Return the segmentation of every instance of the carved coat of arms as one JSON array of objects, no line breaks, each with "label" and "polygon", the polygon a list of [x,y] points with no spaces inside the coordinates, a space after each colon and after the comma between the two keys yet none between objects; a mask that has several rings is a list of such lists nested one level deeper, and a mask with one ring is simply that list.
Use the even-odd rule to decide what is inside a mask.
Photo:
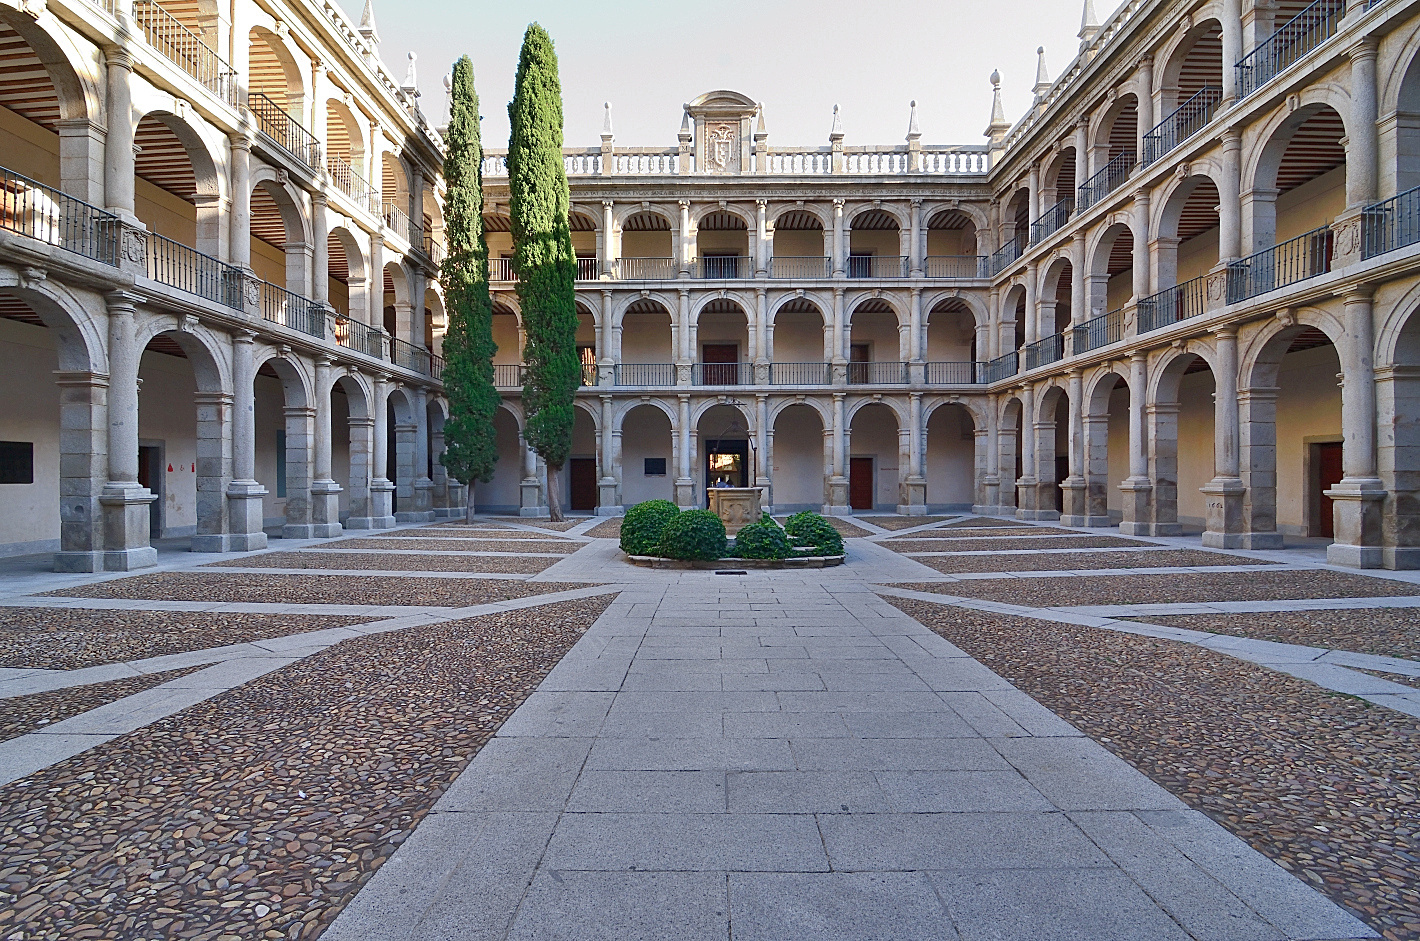
[{"label": "carved coat of arms", "polygon": [[739,142],[738,125],[725,123],[707,126],[706,160],[710,170],[714,172],[733,172],[738,170],[739,158]]}]

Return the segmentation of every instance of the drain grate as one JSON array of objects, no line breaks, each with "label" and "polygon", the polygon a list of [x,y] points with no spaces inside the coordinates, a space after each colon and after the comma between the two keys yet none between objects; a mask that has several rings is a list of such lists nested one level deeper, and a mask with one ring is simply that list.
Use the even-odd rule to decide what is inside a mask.
[{"label": "drain grate", "polygon": [[715,570],[713,574],[720,575],[747,575],[747,570]]}]

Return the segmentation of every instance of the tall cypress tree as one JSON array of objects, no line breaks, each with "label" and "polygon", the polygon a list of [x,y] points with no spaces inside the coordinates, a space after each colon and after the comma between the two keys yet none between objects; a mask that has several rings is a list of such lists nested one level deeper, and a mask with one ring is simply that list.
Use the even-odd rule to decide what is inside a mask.
[{"label": "tall cypress tree", "polygon": [[577,266],[568,223],[570,195],[562,157],[563,115],[557,60],[551,39],[539,24],[531,23],[526,31],[518,66],[514,98],[509,105],[511,129],[507,161],[510,184],[510,217],[515,248],[513,262],[525,329],[523,406],[526,414],[525,439],[545,461],[548,473],[548,502],[553,520],[562,519],[558,475],[570,454],[574,417],[574,399],[582,375],[576,348],[577,322],[574,287]]},{"label": "tall cypress tree", "polygon": [[481,168],[482,155],[478,104],[471,59],[465,55],[454,65],[444,174],[447,188],[445,212],[448,250],[440,270],[450,317],[444,344],[445,366],[443,380],[451,411],[444,429],[446,452],[439,458],[455,479],[468,484],[467,507],[472,515],[475,481],[486,483],[492,479],[497,458],[494,417],[501,401],[494,385],[492,319],[488,256],[482,216],[483,198]]}]

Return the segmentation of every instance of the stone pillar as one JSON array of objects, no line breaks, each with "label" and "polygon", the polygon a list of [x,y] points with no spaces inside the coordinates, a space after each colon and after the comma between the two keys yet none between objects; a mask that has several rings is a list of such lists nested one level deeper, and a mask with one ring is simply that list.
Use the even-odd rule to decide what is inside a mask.
[{"label": "stone pillar", "polygon": [[[1091,177],[1089,137],[1089,117],[1086,113],[1079,119],[1075,127],[1074,142],[1076,153],[1076,165],[1075,180],[1076,192],[1067,194],[1078,200],[1078,186]],[[1083,238],[1082,234],[1076,238]]]},{"label": "stone pillar", "polygon": [[[1028,218],[1031,225],[1038,221],[1042,213],[1041,198],[1040,168],[1038,162],[1034,162],[1029,166],[1028,179]],[[1028,244],[1035,239],[1029,237],[1034,233],[1028,233]]]},{"label": "stone pillar", "polygon": [[1134,193],[1134,231],[1132,258],[1132,286],[1133,294],[1132,303],[1137,305],[1139,301],[1151,294],[1150,275],[1151,261],[1149,257],[1149,218],[1150,194],[1147,188],[1142,187]]},{"label": "stone pillar", "polygon": [[[1136,159],[1142,164],[1145,158],[1145,139],[1148,133],[1153,130],[1155,124],[1154,105],[1153,56],[1146,54],[1137,61],[1137,97],[1138,105],[1137,128],[1138,136],[1136,154]],[[1224,62],[1224,72],[1231,71],[1231,65],[1238,60],[1229,60]]]},{"label": "stone pillar", "polygon": [[676,432],[679,444],[677,456],[678,460],[677,475],[675,486],[676,504],[683,508],[694,507],[698,505],[692,471],[691,455],[690,398],[688,394],[678,395],[678,418]]},{"label": "stone pillar", "polygon": [[282,538],[316,538],[311,506],[314,425],[316,409],[310,406],[288,406],[283,410],[286,441],[286,478],[285,521],[282,528]]},{"label": "stone pillar", "polygon": [[227,505],[225,490],[231,475],[231,417],[233,397],[229,392],[199,392],[194,395],[196,410],[196,531],[191,541],[191,552],[227,552],[230,546]]},{"label": "stone pillar", "polygon": [[852,511],[848,501],[849,482],[847,475],[848,464],[846,450],[847,432],[845,414],[845,393],[838,392],[833,394],[831,465],[831,472],[828,489],[828,501],[825,507],[825,513],[831,515],[850,515]]},{"label": "stone pillar", "polygon": [[690,317],[690,298],[688,289],[681,289],[678,294],[678,306],[676,318],[677,364],[677,380],[679,385],[690,385],[692,378],[692,365],[695,358],[691,336]]},{"label": "stone pillar", "polygon": [[370,487],[370,505],[371,529],[392,529],[396,521],[393,512],[393,500],[395,485],[389,478],[388,427],[388,414],[389,376],[379,374],[374,381],[374,400],[372,404],[373,427],[372,476]]},{"label": "stone pillar", "polygon": [[107,295],[109,356],[108,429],[108,477],[99,500],[104,522],[104,569],[112,571],[126,571],[156,565],[157,552],[150,544],[150,505],[157,496],[138,483],[139,456],[138,429],[139,405],[139,361],[141,350],[137,348],[134,323],[138,296],[123,291]]},{"label": "stone pillar", "polygon": [[831,360],[835,385],[846,382],[847,374],[847,347],[850,334],[846,320],[844,288],[835,288],[833,292]]},{"label": "stone pillar", "polygon": [[110,46],[103,51],[107,72],[107,134],[105,146],[105,207],[128,224],[139,224],[134,212],[135,198],[135,123],[133,115],[131,82],[134,62],[128,51],[120,47]]},{"label": "stone pillar", "polygon": [[264,498],[268,492],[255,478],[254,380],[256,371],[254,351],[254,334],[239,330],[233,336],[232,352],[234,381],[232,435],[233,479],[226,489],[231,533],[229,547],[230,551],[251,551],[267,548],[267,536],[263,530],[264,516]]},{"label": "stone pillar", "polygon": [[601,428],[600,453],[601,473],[598,485],[599,497],[596,515],[605,516],[622,515],[620,492],[622,470],[615,445],[620,433],[614,427],[613,399],[611,395],[601,395],[600,399],[601,409]]},{"label": "stone pillar", "polygon": [[1202,537],[1203,545],[1215,548],[1244,548],[1246,528],[1243,511],[1243,502],[1246,489],[1241,478],[1240,463],[1240,420],[1237,391],[1238,385],[1238,352],[1236,328],[1227,327],[1216,332],[1217,345],[1215,387],[1215,477],[1201,489],[1206,501],[1206,529]]},{"label": "stone pillar", "polygon": [[926,483],[923,464],[923,445],[924,433],[922,393],[914,391],[908,395],[910,404],[908,427],[900,430],[900,465],[906,470],[900,489],[898,513],[911,516],[926,515],[927,511]]},{"label": "stone pillar", "polygon": [[769,347],[769,336],[767,291],[760,287],[756,291],[756,301],[752,334],[754,351],[755,384],[767,384],[769,380],[769,371],[771,359]]},{"label": "stone pillar", "polygon": [[[1086,237],[1084,231],[1078,231],[1073,238],[1073,254],[1071,274],[1071,315],[1072,325],[1081,323],[1090,318],[1086,276],[1087,266],[1087,256]],[[1058,332],[1064,332],[1066,325],[1057,325]]]},{"label": "stone pillar", "polygon": [[[1223,153],[1221,179],[1219,183],[1220,198],[1219,209],[1219,266],[1243,256],[1243,250],[1240,190],[1241,171],[1240,133],[1235,127],[1224,130],[1222,137]],[[1225,68],[1225,75],[1231,75],[1233,70]]]},{"label": "stone pillar", "polygon": [[316,191],[311,194],[312,206],[312,248],[313,256],[311,276],[310,297],[317,304],[323,307],[329,307],[329,260],[328,241],[329,237],[328,206],[326,194],[320,191]]},{"label": "stone pillar", "polygon": [[923,241],[921,227],[921,213],[922,199],[914,198],[910,202],[909,270],[909,277],[918,278],[923,276]]},{"label": "stone pillar", "polygon": [[538,455],[528,445],[525,437],[520,434],[519,438],[523,456],[523,476],[520,486],[520,503],[519,516],[523,518],[546,518],[551,514],[544,500],[543,481],[538,472]]},{"label": "stone pillar", "polygon": [[334,362],[331,358],[323,356],[316,360],[315,378],[314,439],[314,471],[310,489],[311,521],[311,536],[316,538],[331,537],[341,534],[342,528],[339,519],[339,495],[343,490],[333,478],[332,445],[331,373]]},{"label": "stone pillar", "polygon": [[1377,200],[1378,185],[1377,80],[1376,70],[1377,41],[1368,35],[1348,50],[1351,73],[1351,121],[1348,127],[1346,158],[1347,213],[1355,213]]},{"label": "stone pillar", "polygon": [[433,493],[433,507],[436,519],[445,519],[454,517],[462,506],[451,502],[452,497],[447,470],[441,459],[445,452],[444,421],[436,429],[432,424],[429,429],[431,455],[433,455],[431,474],[434,486]]},{"label": "stone pillar", "polygon": [[1382,521],[1386,489],[1377,472],[1376,387],[1373,359],[1374,337],[1372,296],[1369,291],[1359,290],[1347,294],[1344,299],[1346,327],[1345,341],[1339,351],[1343,357],[1342,370],[1343,479],[1325,494],[1333,501],[1335,542],[1328,548],[1328,563],[1360,568],[1378,568],[1384,564]]},{"label": "stone pillar", "polygon": [[[231,158],[231,188],[232,208],[229,233],[229,256],[231,264],[245,270],[251,270],[251,202],[252,188],[250,176],[250,162],[251,140],[243,134],[231,134],[229,138]],[[377,302],[374,306],[378,309],[382,306],[381,272],[376,270],[371,293]]]},{"label": "stone pillar", "polygon": [[1119,485],[1123,496],[1123,512],[1120,528],[1121,533],[1128,535],[1146,535],[1150,528],[1152,486],[1148,476],[1146,414],[1146,353],[1136,352],[1130,357],[1129,426],[1129,477]]},{"label": "stone pillar", "polygon": [[909,382],[916,384],[925,382],[924,350],[925,328],[922,295],[922,289],[914,286],[911,290],[910,300],[909,329],[907,356],[909,367]]},{"label": "stone pillar", "polygon": [[372,417],[357,417],[353,415],[348,420],[350,447],[350,462],[348,508],[350,513],[344,523],[344,529],[359,530],[376,528],[376,521],[371,512],[371,483],[374,448],[373,434],[375,422]]},{"label": "stone pillar", "polygon": [[1228,67],[1228,63],[1237,63],[1242,57],[1242,41],[1241,0],[1222,0],[1222,56],[1224,64],[1222,83],[1223,100],[1221,108],[1229,108],[1238,100],[1239,92],[1237,84],[1236,69]]},{"label": "stone pillar", "polygon": [[1068,389],[1069,411],[1069,426],[1067,436],[1069,476],[1061,484],[1063,493],[1061,522],[1067,526],[1087,526],[1088,512],[1085,473],[1082,395],[1082,370],[1076,369],[1070,372]]},{"label": "stone pillar", "polygon": [[434,485],[430,466],[431,460],[427,392],[423,386],[413,389],[415,415],[413,484],[414,510],[424,521],[434,521],[433,496]]},{"label": "stone pillar", "polygon": [[1016,482],[1016,495],[1017,517],[1023,519],[1036,519],[1039,508],[1037,504],[1038,491],[1037,460],[1035,425],[1035,395],[1033,386],[1026,385],[1020,392],[1022,421],[1020,440],[1022,475]]},{"label": "stone pillar", "polygon": [[[1040,338],[1038,332],[1037,289],[1037,265],[1032,262],[1027,265],[1025,287],[1025,307],[1024,342],[1028,346]],[[1023,370],[1027,364],[1022,363]]]},{"label": "stone pillar", "polygon": [[757,213],[755,269],[757,277],[767,277],[770,263],[769,259],[771,255],[767,221],[767,201],[759,198],[756,202]]},{"label": "stone pillar", "polygon": [[833,202],[832,262],[832,274],[834,278],[841,278],[846,277],[845,245],[844,218],[844,200],[836,198]]},{"label": "stone pillar", "polygon": [[615,276],[616,267],[619,260],[619,245],[614,234],[614,202],[610,200],[602,200],[603,222],[602,228],[603,240],[603,256],[601,260],[601,269],[603,277],[610,278]]},{"label": "stone pillar", "polygon": [[103,570],[104,508],[99,500],[107,475],[107,376],[89,371],[60,371],[56,373],[60,403],[60,437],[59,490],[60,550],[54,556],[53,565],[55,572],[98,572]]},{"label": "stone pillar", "polygon": [[[982,491],[977,497],[980,502],[973,507],[973,512],[986,515],[993,515],[1001,512],[999,493],[1000,489],[999,464],[1000,456],[999,433],[999,404],[993,396],[986,399],[987,417],[985,432],[985,455]],[[978,439],[978,446],[982,442]]]},{"label": "stone pillar", "polygon": [[690,236],[690,200],[679,200],[679,253],[678,264],[680,277],[689,277],[693,248]]},{"label": "stone pillar", "polygon": [[1242,514],[1243,518],[1242,549],[1281,549],[1284,541],[1276,529],[1276,400],[1280,390],[1275,387],[1254,387],[1241,390],[1238,395],[1240,472],[1244,489]]},{"label": "stone pillar", "polygon": [[756,397],[756,425],[755,434],[757,454],[755,460],[754,486],[763,488],[762,505],[766,507],[772,506],[771,492],[772,482],[772,466],[769,453],[769,436],[768,395],[759,393]]}]

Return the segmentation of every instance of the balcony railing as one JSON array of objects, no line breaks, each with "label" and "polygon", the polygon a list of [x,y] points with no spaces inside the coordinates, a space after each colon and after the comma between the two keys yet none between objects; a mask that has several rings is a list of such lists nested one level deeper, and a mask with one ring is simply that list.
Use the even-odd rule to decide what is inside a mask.
[{"label": "balcony railing", "polygon": [[330,318],[332,336],[337,344],[377,359],[385,359],[385,335],[381,330],[340,314],[335,314]]},{"label": "balcony railing", "polygon": [[749,385],[754,383],[754,371],[752,363],[694,363],[692,369],[692,384],[699,386],[716,386]]},{"label": "balcony railing", "polygon": [[1331,268],[1333,244],[1333,234],[1330,226],[1323,226],[1230,264],[1227,271],[1227,303],[1232,304],[1329,272]]},{"label": "balcony railing", "polygon": [[306,129],[271,98],[260,92],[255,92],[248,95],[248,108],[257,120],[259,130],[299,161],[314,169],[319,169],[322,165],[320,142]]},{"label": "balcony railing", "polygon": [[430,359],[431,366],[430,371],[431,378],[441,381],[443,376],[445,361],[443,357],[437,355],[431,354]]},{"label": "balcony railing", "polygon": [[1207,276],[1200,276],[1140,300],[1138,304],[1138,332],[1142,334],[1204,313],[1207,307]]},{"label": "balcony railing", "polygon": [[511,258],[490,258],[489,262],[490,282],[513,282],[517,281]]},{"label": "balcony railing", "polygon": [[1008,242],[989,257],[988,268],[990,276],[994,276],[1016,260],[1020,258],[1023,252],[1023,248],[1020,238],[1018,237]]},{"label": "balcony railing", "polygon": [[233,309],[241,309],[243,304],[242,296],[243,272],[199,251],[156,233],[149,233],[147,248],[147,276],[160,283]]},{"label": "balcony railing", "polygon": [[327,170],[337,188],[363,208],[375,215],[380,215],[382,201],[378,190],[373,187],[345,160],[330,154],[327,158]]},{"label": "balcony railing", "polygon": [[1079,196],[1078,205],[1081,211],[1087,210],[1117,188],[1128,176],[1135,164],[1135,154],[1131,151],[1124,151],[1113,158],[1100,170],[1079,187],[1078,192]]},{"label": "balcony railing", "polygon": [[382,204],[382,217],[387,227],[407,242],[410,241],[412,228],[408,215],[393,201],[385,200]]},{"label": "balcony railing", "polygon": [[190,30],[153,0],[133,0],[132,13],[135,24],[141,29],[148,44],[216,96],[234,108],[238,103],[236,72],[196,34]]},{"label": "balcony railing", "polygon": [[988,383],[998,382],[1016,375],[1019,371],[1019,355],[1018,351],[1012,351],[996,358],[984,364],[984,381]]},{"label": "balcony railing", "polygon": [[617,386],[632,387],[663,387],[677,385],[677,371],[674,363],[641,364],[635,363],[620,363],[615,368],[614,382]]},{"label": "balcony railing", "polygon": [[675,258],[649,257],[622,257],[618,262],[620,280],[674,280],[678,274],[678,266]]},{"label": "balcony railing", "polygon": [[1285,23],[1236,65],[1239,94],[1244,97],[1256,90],[1334,35],[1346,9],[1346,0],[1317,0]]},{"label": "balcony railing", "polygon": [[770,385],[829,385],[832,381],[832,373],[831,364],[824,362],[772,362],[770,366]]},{"label": "balcony railing", "polygon": [[1123,337],[1123,309],[1119,308],[1083,322],[1072,329],[1072,353],[1077,355],[1117,342]]},{"label": "balcony railing", "polygon": [[831,277],[832,272],[832,259],[822,256],[789,257],[775,257],[771,260],[770,277],[777,279],[819,279]]},{"label": "balcony railing", "polygon": [[1064,359],[1064,335],[1059,333],[1036,341],[1024,347],[1025,368],[1027,371]]},{"label": "balcony railing", "polygon": [[523,384],[522,372],[524,367],[520,364],[494,364],[494,385],[498,388],[520,388]]},{"label": "balcony railing", "polygon": [[116,217],[58,190],[6,169],[0,168],[0,228],[55,246],[102,263],[114,266],[118,264],[118,223]]},{"label": "balcony railing", "polygon": [[1060,200],[1043,214],[1036,222],[1032,223],[1030,235],[1032,244],[1037,243],[1047,238],[1066,224],[1074,210],[1075,200],[1069,196]]},{"label": "balcony railing", "polygon": [[692,265],[692,277],[703,279],[738,279],[753,278],[755,273],[752,258],[737,256],[706,256],[697,259]]},{"label": "balcony railing", "polygon": [[984,279],[990,277],[987,256],[927,256],[924,261],[924,274],[926,278],[947,279]]},{"label": "balcony railing", "polygon": [[1420,187],[1416,187],[1389,199],[1366,207],[1363,214],[1363,238],[1362,255],[1365,260],[1420,241]]},{"label": "balcony railing", "polygon": [[907,382],[907,364],[900,362],[849,362],[847,370],[847,380],[849,384],[903,384]]},{"label": "balcony railing", "polygon": [[908,258],[899,256],[852,255],[848,259],[847,276],[851,278],[866,279],[901,278],[908,276]]},{"label": "balcony railing", "polygon": [[325,317],[321,308],[315,305],[313,301],[265,281],[259,281],[259,303],[263,318],[269,322],[285,326],[318,337],[325,337]]},{"label": "balcony railing", "polygon": [[400,367],[426,375],[431,375],[431,351],[395,337],[390,337],[391,362]]},{"label": "balcony railing", "polygon": [[422,239],[421,250],[436,266],[442,263],[446,255],[443,243],[437,240],[430,234],[425,234]]},{"label": "balcony railing", "polygon": [[1211,121],[1223,94],[1221,87],[1205,86],[1184,102],[1147,134],[1144,141],[1144,152],[1143,165],[1148,166],[1202,129]]},{"label": "balcony railing", "polygon": [[580,256],[576,258],[577,264],[576,281],[594,281],[600,279],[601,269],[601,260],[594,256]]},{"label": "balcony railing", "polygon": [[976,384],[985,381],[987,363],[975,362],[927,362],[925,366],[925,382],[930,385],[953,385]]}]

